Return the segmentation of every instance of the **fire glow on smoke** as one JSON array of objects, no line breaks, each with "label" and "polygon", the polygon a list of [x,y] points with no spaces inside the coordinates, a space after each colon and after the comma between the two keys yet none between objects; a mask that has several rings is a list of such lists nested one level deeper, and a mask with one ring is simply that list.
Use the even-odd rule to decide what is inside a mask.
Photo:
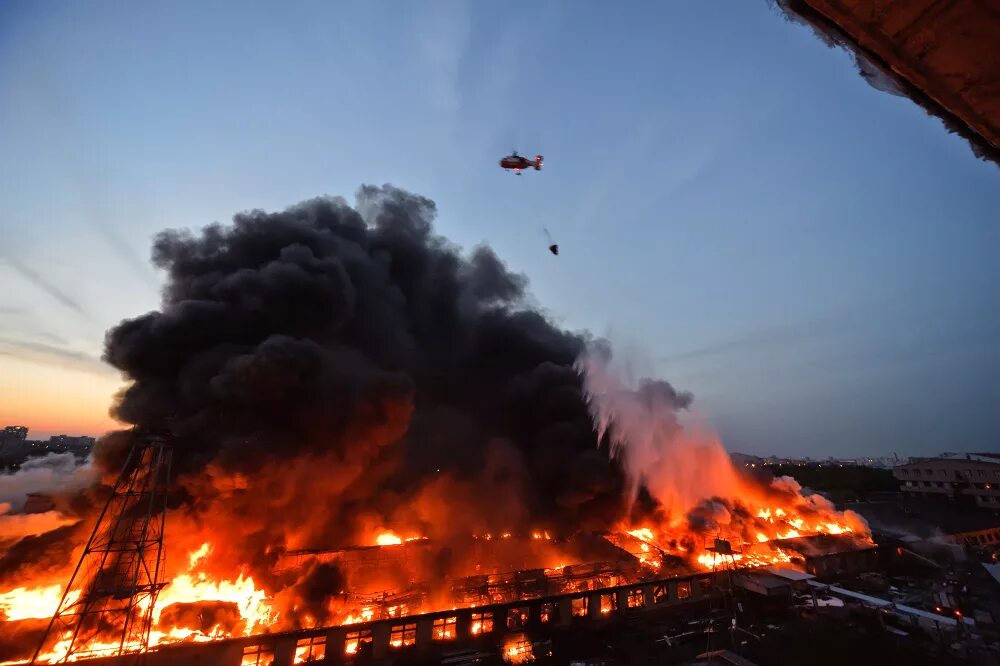
[{"label": "fire glow on smoke", "polygon": [[[171,231],[157,238],[153,260],[169,274],[161,311],[123,322],[109,333],[106,359],[133,379],[115,411],[126,422],[155,426],[169,414],[176,437],[174,495],[166,517],[166,585],[155,604],[152,645],[345,624],[487,604],[475,580],[534,568],[557,581],[568,567],[595,561],[595,534],[634,556],[637,571],[593,574],[603,583],[668,574],[678,564],[710,571],[723,556],[708,550],[717,536],[733,543],[732,559],[752,566],[793,561],[782,539],[821,534],[869,535],[860,516],[838,512],[823,497],[803,494],[794,480],[753,478],[734,466],[719,441],[702,428],[681,425],[692,398],[664,382],[631,377],[615,364],[609,345],[558,329],[531,306],[523,276],[512,274],[487,247],[464,256],[432,231],[434,203],[388,186],[362,189],[353,208],[340,199],[317,199],[278,213],[249,212],[196,236]],[[53,495],[59,520],[0,542],[0,660],[29,658],[57,604],[122,458],[126,439],[117,433],[102,440],[83,482],[28,488]],[[505,620],[475,613],[473,632]],[[47,647],[47,657],[56,658],[68,647],[63,639]],[[446,640],[456,635],[445,617],[435,630]],[[89,649],[112,651],[117,644],[98,639]],[[348,639],[347,650],[360,650],[361,636]],[[513,644],[511,657],[522,658],[525,646]],[[403,646],[411,639],[405,632],[391,639]]]}]

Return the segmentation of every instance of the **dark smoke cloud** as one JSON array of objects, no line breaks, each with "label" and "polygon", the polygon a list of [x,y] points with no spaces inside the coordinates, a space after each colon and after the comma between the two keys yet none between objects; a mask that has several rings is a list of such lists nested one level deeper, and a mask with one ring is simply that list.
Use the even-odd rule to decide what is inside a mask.
[{"label": "dark smoke cloud", "polygon": [[155,238],[153,260],[168,276],[161,309],[121,323],[107,334],[105,360],[135,381],[121,395],[113,414],[123,421],[150,427],[168,427],[178,436],[176,463],[181,471],[195,473],[209,463],[245,474],[304,455],[333,455],[344,461],[365,463],[327,506],[330,529],[363,508],[389,514],[442,476],[472,482],[487,496],[475,510],[487,519],[520,513],[551,523],[604,525],[622,515],[624,487],[620,468],[597,443],[574,363],[586,343],[585,336],[560,330],[527,303],[525,276],[513,274],[488,247],[478,247],[468,256],[433,232],[434,202],[390,186],[364,186],[353,208],[340,198],[316,198],[277,213],[253,211],[236,215],[231,226],[211,225],[198,234],[169,230]]},{"label": "dark smoke cloud", "polygon": [[54,345],[34,340],[29,340],[0,337],[0,355],[7,356],[63,366],[98,374],[108,374],[114,371],[99,359],[86,353],[67,348],[61,345]]}]

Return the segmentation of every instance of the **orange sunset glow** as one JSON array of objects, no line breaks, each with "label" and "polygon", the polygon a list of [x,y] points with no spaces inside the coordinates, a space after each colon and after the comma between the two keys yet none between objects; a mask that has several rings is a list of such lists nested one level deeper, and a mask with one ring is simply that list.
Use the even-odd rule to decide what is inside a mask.
[{"label": "orange sunset glow", "polygon": [[14,423],[28,426],[30,438],[44,438],[54,434],[99,435],[119,426],[108,414],[113,397],[123,383],[111,368],[105,373],[66,367],[9,356],[0,356],[0,375],[5,379],[0,385],[0,422],[7,424]]}]

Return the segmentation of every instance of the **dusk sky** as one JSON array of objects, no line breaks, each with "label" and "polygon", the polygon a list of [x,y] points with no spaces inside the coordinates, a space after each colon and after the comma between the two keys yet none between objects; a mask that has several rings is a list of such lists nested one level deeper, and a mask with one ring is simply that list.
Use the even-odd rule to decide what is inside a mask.
[{"label": "dusk sky", "polygon": [[[252,207],[275,210],[321,194],[352,197],[359,185],[389,183],[431,198],[438,204],[437,231],[466,249],[487,242],[512,270],[528,275],[535,300],[561,326],[606,335],[650,359],[648,371],[694,393],[697,415],[719,432],[729,451],[811,456],[1000,450],[1000,167],[977,159],[965,142],[908,99],[873,90],[858,74],[848,53],[825,46],[808,28],[788,22],[764,0],[699,3],[503,2],[171,3],[7,1],[0,6],[0,423],[23,423],[38,438],[60,433],[97,435],[114,426],[106,411],[123,378],[100,361],[104,332],[118,321],[157,308],[162,277],[148,262],[152,236],[166,227],[201,227]],[[516,177],[496,165],[512,149],[545,156],[545,170]],[[548,253],[545,228],[561,246],[558,258]]]}]

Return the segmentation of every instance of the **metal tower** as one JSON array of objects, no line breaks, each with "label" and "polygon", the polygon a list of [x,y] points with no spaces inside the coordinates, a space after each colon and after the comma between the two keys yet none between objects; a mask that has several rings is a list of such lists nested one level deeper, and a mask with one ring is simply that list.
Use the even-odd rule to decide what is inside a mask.
[{"label": "metal tower", "polygon": [[57,609],[32,659],[34,665],[42,655],[64,663],[71,659],[145,652],[148,647],[154,605],[159,592],[166,583],[160,582],[163,563],[163,532],[172,450],[169,439],[161,434],[150,434],[133,429],[130,452],[112,493],[101,513]]}]

